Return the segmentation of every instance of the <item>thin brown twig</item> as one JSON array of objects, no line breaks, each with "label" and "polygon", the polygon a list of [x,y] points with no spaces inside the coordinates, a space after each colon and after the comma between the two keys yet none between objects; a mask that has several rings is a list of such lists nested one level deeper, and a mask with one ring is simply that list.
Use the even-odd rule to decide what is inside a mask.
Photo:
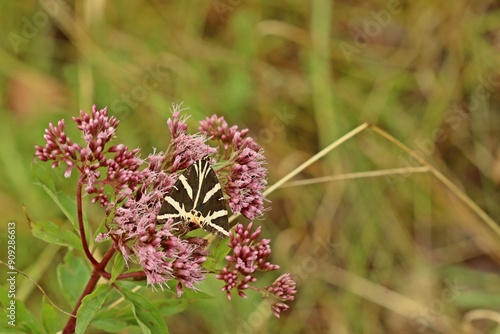
[{"label": "thin brown twig", "polygon": [[56,305],[49,297],[43,288],[34,280],[28,275],[22,271],[14,267],[9,266],[8,264],[1,260],[0,259],[0,264],[1,264],[9,268],[9,270],[13,270],[19,273],[25,277],[34,284],[40,290],[42,294],[52,306],[61,312],[67,315],[72,317],[73,315],[70,313],[65,311],[61,308]]}]

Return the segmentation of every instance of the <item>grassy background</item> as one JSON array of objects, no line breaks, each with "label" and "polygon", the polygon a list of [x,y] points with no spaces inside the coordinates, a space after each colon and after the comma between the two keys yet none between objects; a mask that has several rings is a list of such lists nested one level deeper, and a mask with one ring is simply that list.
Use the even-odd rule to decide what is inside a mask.
[{"label": "grassy background", "polygon": [[[332,142],[364,122],[374,123],[406,144],[459,187],[495,221],[500,221],[500,112],[500,6],[495,1],[454,1],[452,5],[436,2],[400,1],[208,1],[46,1],[1,2],[0,97],[0,196],[2,260],[5,256],[6,222],[17,221],[18,267],[31,275],[67,310],[71,309],[57,294],[55,269],[65,252],[31,237],[23,209],[25,205],[32,220],[50,220],[65,225],[65,218],[40,188],[32,184],[30,170],[35,144],[42,144],[45,126],[65,117],[72,135],[77,134],[69,119],[81,109],[89,112],[94,103],[120,119],[119,140],[131,147],[141,147],[144,157],[155,147],[163,150],[168,142],[166,123],[172,102],[189,107],[193,132],[197,121],[215,113],[244,128],[265,148],[271,185]],[[266,237],[272,238],[273,262],[296,277],[299,291],[289,311],[276,320],[258,298],[225,300],[218,282],[210,282],[203,289],[218,298],[191,305],[186,312],[166,319],[173,332],[276,333],[458,333],[464,320],[477,315],[473,324],[478,333],[498,333],[492,314],[478,311],[500,309],[499,236],[430,173],[411,173],[382,177],[344,180],[278,189],[269,196],[271,209],[261,222]],[[371,130],[365,130],[299,174],[298,179],[419,165],[408,154]],[[42,297],[30,281],[18,279],[19,295],[36,314]],[[103,218],[101,210],[88,206],[89,217],[95,224]],[[73,193],[74,183],[59,177],[59,188]]]}]

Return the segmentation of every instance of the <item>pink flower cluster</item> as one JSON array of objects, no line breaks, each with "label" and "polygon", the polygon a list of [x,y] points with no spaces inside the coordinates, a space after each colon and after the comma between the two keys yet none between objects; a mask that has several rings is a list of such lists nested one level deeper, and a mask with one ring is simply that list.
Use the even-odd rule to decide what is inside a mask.
[{"label": "pink flower cluster", "polygon": [[170,221],[159,225],[156,218],[164,198],[177,179],[178,173],[199,159],[215,150],[207,145],[203,136],[187,134],[186,118],[181,118],[179,106],[174,106],[172,118],[168,119],[167,123],[172,139],[166,153],[159,153],[150,155],[147,160],[148,166],[141,171],[141,181],[138,188],[135,192],[130,191],[124,199],[124,204],[113,206],[114,218],[107,233],[101,235],[99,239],[112,238],[127,261],[136,258],[146,274],[148,283],[162,285],[173,279],[178,281],[177,289],[179,296],[182,292],[182,285],[194,290],[196,284],[205,279],[206,270],[202,267],[208,253],[206,249],[208,245],[204,238],[186,238],[185,234],[189,232],[188,225]]},{"label": "pink flower cluster", "polygon": [[[243,290],[250,289],[259,290],[251,286],[250,283],[255,283],[258,279],[254,276],[257,271],[271,271],[279,269],[279,265],[271,264],[267,260],[271,252],[269,245],[270,239],[263,239],[257,241],[261,233],[261,226],[252,232],[253,222],[246,227],[239,223],[229,235],[230,240],[228,246],[232,249],[232,253],[225,258],[229,262],[220,272],[216,277],[226,283],[221,290],[226,292],[228,299],[231,299],[231,290],[236,289],[239,295],[244,298],[248,297]],[[266,287],[262,293],[264,297],[271,301],[271,306],[275,315],[279,317],[281,311],[287,310],[289,306],[283,302],[293,300],[296,292],[295,287],[295,283],[289,274],[285,274],[276,280],[271,287]]]},{"label": "pink flower cluster", "polygon": [[241,213],[247,218],[252,220],[260,216],[264,209],[263,203],[264,199],[263,192],[267,183],[266,177],[267,173],[267,169],[263,167],[265,160],[260,147],[251,137],[248,137],[248,129],[238,130],[237,126],[230,127],[223,117],[218,117],[214,115],[200,122],[200,131],[215,140],[219,142],[219,148],[223,150],[223,155],[221,152],[221,159],[228,159],[227,165],[229,169],[226,176],[226,182],[223,186],[224,190],[229,196],[229,206],[234,214]]},{"label": "pink flower cluster", "polygon": [[271,305],[274,315],[279,318],[281,312],[289,309],[289,305],[283,303],[286,301],[290,301],[294,300],[294,296],[297,292],[296,287],[296,283],[288,272],[282,275],[277,279],[273,283],[270,287],[266,287],[265,290],[269,293],[268,300],[270,300],[272,305]]},{"label": "pink flower cluster", "polygon": [[191,135],[187,133],[187,118],[181,118],[179,106],[177,106],[174,110],[172,117],[167,123],[170,131],[172,139],[166,154],[167,158],[167,164],[169,168],[169,172],[175,172],[186,168],[198,160],[208,155],[215,153],[217,151],[205,143],[206,139],[204,135]]},{"label": "pink flower cluster", "polygon": [[[91,116],[80,110],[80,118],[73,118],[83,135],[85,146],[74,143],[65,135],[65,120],[60,120],[56,126],[50,124],[44,135],[46,143],[44,147],[36,145],[36,156],[43,161],[53,161],[52,167],[57,167],[61,162],[67,165],[64,177],[69,177],[74,167],[78,170],[86,184],[86,193],[94,195],[93,202],[99,201],[102,207],[109,204],[109,197],[104,192],[104,185],[110,185],[117,195],[122,189],[129,189],[134,190],[142,178],[138,169],[143,161],[137,157],[138,149],[130,150],[124,145],[105,147],[114,135],[119,122],[115,117],[108,117],[106,108],[99,110],[94,105]],[[104,169],[105,175],[101,177]]]},{"label": "pink flower cluster", "polygon": [[[155,152],[142,160],[138,155],[139,149],[131,150],[123,144],[110,146],[110,141],[114,138],[119,122],[115,117],[108,117],[106,108],[99,110],[94,106],[91,115],[81,111],[79,118],[73,118],[82,134],[84,145],[74,143],[66,136],[64,119],[55,126],[51,124],[45,132],[45,146],[36,146],[36,156],[43,161],[51,161],[54,168],[62,163],[66,165],[65,176],[69,177],[75,168],[79,174],[79,188],[92,195],[92,201],[106,208],[106,231],[97,237],[97,241],[111,239],[115,249],[121,252],[128,264],[135,263],[140,264],[142,271],[140,277],[146,277],[148,284],[164,285],[171,280],[177,280],[177,293],[181,295],[183,286],[193,290],[208,272],[202,267],[208,255],[208,244],[206,239],[186,236],[192,226],[181,221],[168,221],[159,223],[156,218],[165,196],[174,184],[182,171],[196,161],[208,155],[214,156],[222,165],[215,171],[228,198],[228,204],[234,214],[240,213],[251,220],[262,214],[267,171],[263,166],[265,159],[260,148],[248,134],[248,129],[238,130],[237,126],[230,127],[223,117],[212,116],[200,122],[199,134],[188,134],[186,118],[181,116],[180,105],[174,105],[171,119],[166,122],[172,139],[165,153]],[[254,274],[258,271],[272,271],[280,268],[266,260],[271,252],[269,239],[257,240],[262,232],[260,226],[252,233],[253,222],[246,229],[239,223],[230,234],[229,246],[233,252],[226,257],[228,264],[217,277],[225,282],[224,290],[230,299],[230,291],[235,288],[240,296],[245,297],[244,289],[255,289],[250,284],[257,282]],[[292,300],[295,293],[295,283],[289,275],[283,275],[271,286],[261,291],[265,298],[274,297],[272,306],[275,316],[289,307],[283,302]],[[207,137],[218,142],[218,149],[206,145]]]}]

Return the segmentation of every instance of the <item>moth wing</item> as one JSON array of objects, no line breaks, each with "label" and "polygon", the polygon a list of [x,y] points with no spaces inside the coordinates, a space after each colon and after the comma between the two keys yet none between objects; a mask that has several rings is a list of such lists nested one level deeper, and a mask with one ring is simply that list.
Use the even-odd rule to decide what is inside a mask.
[{"label": "moth wing", "polygon": [[195,165],[193,164],[186,169],[179,177],[174,185],[167,194],[158,214],[158,218],[159,220],[171,218],[175,220],[186,220],[187,215],[193,208],[193,189],[197,184]]},{"label": "moth wing", "polygon": [[[204,230],[222,237],[227,236],[229,228],[228,215],[220,183],[215,172],[210,165],[208,159],[200,159],[186,169],[179,177],[175,184],[168,193],[157,217],[160,221],[171,218],[178,221],[198,223]],[[194,220],[191,211],[194,209],[196,212],[197,216]]]},{"label": "moth wing", "polygon": [[[204,229],[214,234],[226,236],[229,229],[228,213],[220,183],[214,171],[209,164],[205,161],[208,166],[208,170],[206,172],[204,181],[201,186],[200,199],[195,209],[201,212],[205,220],[202,226]],[[224,232],[220,232],[222,228]]]}]

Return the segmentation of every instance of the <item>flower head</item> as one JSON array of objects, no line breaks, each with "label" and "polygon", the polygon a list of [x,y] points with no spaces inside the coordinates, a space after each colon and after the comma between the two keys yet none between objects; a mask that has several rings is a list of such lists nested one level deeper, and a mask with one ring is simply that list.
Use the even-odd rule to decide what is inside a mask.
[{"label": "flower head", "polygon": [[230,240],[228,246],[232,249],[232,253],[226,257],[228,264],[221,271],[217,278],[226,282],[221,291],[226,291],[228,299],[231,299],[230,291],[235,287],[241,297],[247,297],[243,290],[249,288],[248,283],[254,283],[258,279],[252,275],[257,271],[270,271],[278,269],[280,266],[269,263],[267,259],[271,252],[269,245],[270,240],[264,239],[256,242],[261,233],[261,227],[259,226],[256,231],[252,232],[253,223],[250,223],[246,229],[242,224],[238,224],[229,235]]},{"label": "flower head", "polygon": [[219,142],[219,148],[223,150],[223,153],[219,152],[222,158],[227,158],[225,182],[223,186],[225,191],[229,197],[229,206],[234,214],[241,213],[247,218],[252,220],[260,216],[264,209],[263,203],[264,199],[263,192],[267,183],[266,176],[268,171],[263,166],[265,160],[260,147],[252,138],[247,136],[249,129],[238,130],[237,126],[230,127],[224,119],[225,118],[214,115],[200,122],[200,131],[215,140]]},{"label": "flower head", "polygon": [[36,156],[43,161],[53,161],[52,167],[56,167],[62,162],[68,166],[64,174],[68,178],[74,168],[78,170],[86,184],[85,189],[88,194],[94,195],[93,202],[99,201],[102,206],[106,206],[109,202],[108,196],[104,191],[104,184],[111,186],[115,195],[127,188],[134,190],[139,182],[140,176],[138,170],[143,161],[137,156],[138,149],[130,150],[124,145],[106,147],[114,135],[119,122],[113,117],[108,117],[106,108],[99,110],[93,105],[91,116],[80,110],[80,118],[73,118],[79,129],[85,142],[84,146],[74,143],[65,135],[65,121],[61,119],[56,126],[49,124],[49,128],[45,130],[45,146],[36,146]]},{"label": "flower head", "polygon": [[226,283],[221,290],[225,291],[228,299],[231,299],[231,290],[236,289],[238,294],[243,298],[247,297],[244,290],[249,289],[260,291],[265,298],[272,301],[272,306],[273,312],[278,318],[281,311],[285,311],[289,307],[284,302],[292,300],[295,293],[295,283],[289,274],[282,275],[275,281],[271,287],[267,287],[263,290],[259,290],[251,285],[257,281],[255,274],[258,271],[273,271],[279,269],[278,265],[272,264],[267,260],[271,253],[270,244],[270,239],[259,239],[261,232],[261,226],[252,232],[253,223],[250,223],[246,229],[241,223],[239,224],[230,233],[228,246],[232,249],[232,253],[225,258],[229,262],[220,272],[216,277]]},{"label": "flower head", "polygon": [[198,160],[217,151],[206,144],[206,137],[203,135],[191,135],[187,133],[187,117],[181,118],[180,113],[181,112],[180,105],[173,105],[172,118],[168,120],[168,126],[171,133],[172,140],[167,151],[167,162],[170,172],[175,172],[186,168]]},{"label": "flower head", "polygon": [[282,275],[277,279],[274,282],[270,287],[265,287],[265,290],[270,294],[267,298],[271,303],[272,310],[274,315],[279,318],[281,311],[285,311],[290,307],[283,302],[290,301],[294,300],[294,296],[296,292],[296,282],[294,281],[289,273],[287,273]]},{"label": "flower head", "polygon": [[52,167],[55,168],[62,162],[66,163],[67,167],[68,167],[64,173],[65,177],[70,177],[72,169],[75,163],[79,158],[78,154],[81,155],[82,149],[78,144],[74,144],[66,135],[65,130],[65,123],[64,119],[58,122],[56,127],[50,122],[48,129],[45,130],[44,138],[46,142],[45,146],[35,146],[36,150],[35,155],[42,161],[53,161]]}]

